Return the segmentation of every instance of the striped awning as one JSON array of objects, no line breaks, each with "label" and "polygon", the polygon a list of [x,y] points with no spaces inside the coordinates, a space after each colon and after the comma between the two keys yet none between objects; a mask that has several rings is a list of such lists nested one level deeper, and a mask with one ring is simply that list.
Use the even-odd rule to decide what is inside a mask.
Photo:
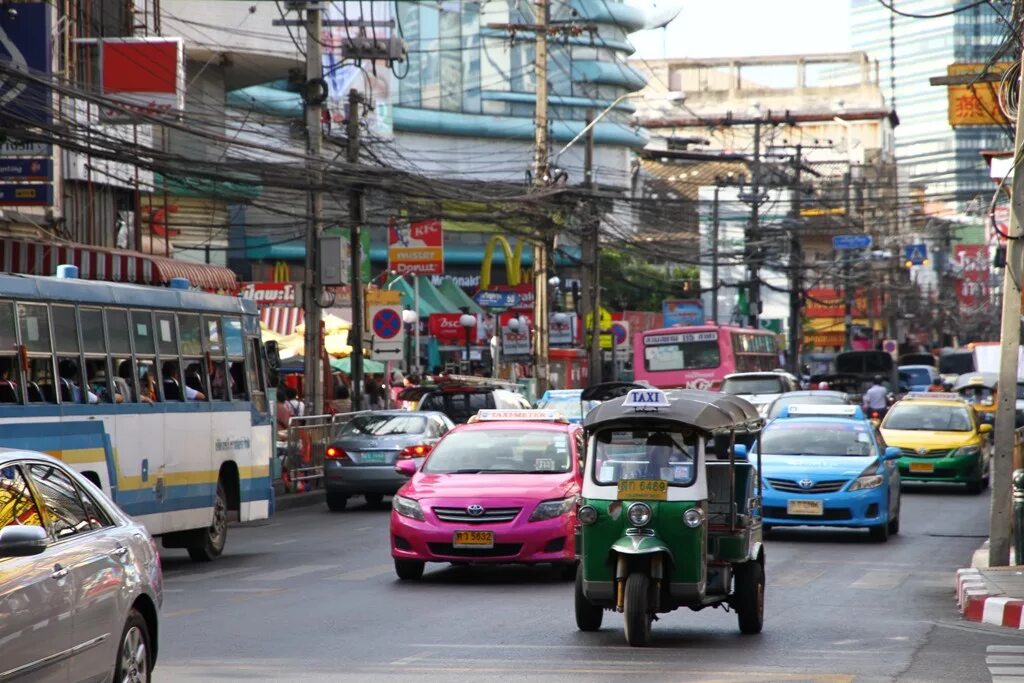
[{"label": "striped awning", "polygon": [[303,321],[304,313],[304,309],[300,307],[270,306],[265,306],[260,308],[260,318],[264,325],[269,329],[280,335],[289,335],[293,333],[297,325]]},{"label": "striped awning", "polygon": [[79,277],[83,279],[154,285],[166,285],[174,278],[186,278],[192,286],[211,291],[234,292],[238,289],[237,279],[233,271],[225,267],[179,260],[131,251],[68,243],[48,243],[22,239],[4,238],[0,240],[0,272],[48,276],[55,275],[58,264],[73,264],[79,268]]}]

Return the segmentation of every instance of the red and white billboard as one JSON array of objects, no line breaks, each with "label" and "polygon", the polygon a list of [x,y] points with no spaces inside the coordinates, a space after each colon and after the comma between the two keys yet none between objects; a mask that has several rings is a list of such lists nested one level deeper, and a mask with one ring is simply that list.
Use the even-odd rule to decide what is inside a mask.
[{"label": "red and white billboard", "polygon": [[152,37],[148,38],[105,38],[100,40],[101,94],[106,98],[118,103],[122,107],[103,107],[101,112],[105,120],[128,118],[123,115],[122,106],[149,115],[183,110],[185,86],[183,42],[181,38]]},{"label": "red and white billboard", "polygon": [[429,220],[407,223],[393,219],[389,231],[388,263],[390,269],[400,274],[413,273],[427,275],[440,275],[444,273],[443,229],[441,220]]},{"label": "red and white billboard", "polygon": [[[437,339],[438,343],[442,345],[465,345],[466,334],[460,322],[461,313],[438,313],[429,315],[428,328],[429,334]],[[477,334],[475,328],[470,330],[470,341],[474,344]]]},{"label": "red and white billboard", "polygon": [[240,297],[255,301],[258,306],[294,306],[296,302],[296,284],[288,282],[283,283],[277,282],[246,282],[241,284]]},{"label": "red and white billboard", "polygon": [[960,244],[953,247],[954,262],[953,267],[959,275],[957,282],[957,296],[961,309],[976,308],[987,304],[990,300],[990,288],[989,284],[991,263],[987,245],[966,245]]}]

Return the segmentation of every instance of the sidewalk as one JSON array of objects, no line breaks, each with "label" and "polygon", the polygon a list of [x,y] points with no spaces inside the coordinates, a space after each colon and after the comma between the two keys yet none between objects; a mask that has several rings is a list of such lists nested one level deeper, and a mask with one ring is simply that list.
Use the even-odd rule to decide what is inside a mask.
[{"label": "sidewalk", "polygon": [[988,541],[975,553],[971,568],[956,570],[956,599],[961,613],[965,619],[1019,630],[1024,628],[1024,566],[988,567]]}]

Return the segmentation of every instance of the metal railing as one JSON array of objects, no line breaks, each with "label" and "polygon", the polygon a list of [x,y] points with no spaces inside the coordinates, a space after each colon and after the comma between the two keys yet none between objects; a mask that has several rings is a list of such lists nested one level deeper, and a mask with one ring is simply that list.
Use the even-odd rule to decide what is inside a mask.
[{"label": "metal railing", "polygon": [[324,464],[328,447],[335,441],[342,427],[360,412],[332,414],[309,416],[295,416],[290,418],[287,431],[287,446],[282,465],[282,479],[286,492],[306,491],[321,487],[324,475]]}]

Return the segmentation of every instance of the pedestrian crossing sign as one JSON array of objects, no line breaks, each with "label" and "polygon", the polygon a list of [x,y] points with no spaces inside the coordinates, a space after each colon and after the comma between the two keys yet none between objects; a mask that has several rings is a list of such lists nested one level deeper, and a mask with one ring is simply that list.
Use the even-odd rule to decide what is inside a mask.
[{"label": "pedestrian crossing sign", "polygon": [[907,267],[915,265],[924,265],[928,263],[927,246],[921,243],[904,246],[904,262]]}]

